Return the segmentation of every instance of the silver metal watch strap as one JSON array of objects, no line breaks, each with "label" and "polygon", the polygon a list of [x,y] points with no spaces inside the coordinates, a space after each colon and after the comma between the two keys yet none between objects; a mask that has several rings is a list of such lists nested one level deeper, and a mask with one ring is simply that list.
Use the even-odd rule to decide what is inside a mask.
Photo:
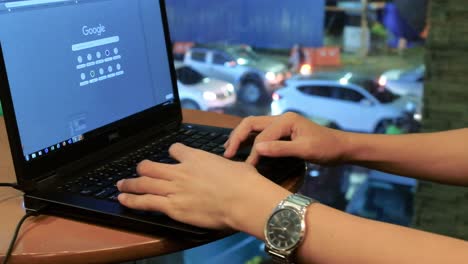
[{"label": "silver metal watch strap", "polygon": [[285,200],[285,202],[289,202],[293,203],[302,207],[306,207],[312,203],[315,202],[313,199],[300,194],[290,194]]},{"label": "silver metal watch strap", "polygon": [[[301,212],[302,216],[305,217],[305,213],[308,206],[318,201],[300,194],[292,194],[287,197],[278,205],[276,209],[280,209],[286,207],[292,207],[296,209]],[[284,264],[292,264],[294,263],[292,255],[283,255],[270,248],[266,248],[266,252],[271,256],[273,263]],[[296,250],[294,250],[289,253],[292,253]]]},{"label": "silver metal watch strap", "polygon": [[292,207],[299,211],[304,216],[306,210],[309,205],[317,201],[314,200],[314,199],[304,196],[300,194],[291,194],[280,203],[277,208]]},{"label": "silver metal watch strap", "polygon": [[280,255],[273,251],[269,250],[267,252],[270,256],[273,263],[278,264],[294,264],[294,262],[288,258],[284,256]]}]

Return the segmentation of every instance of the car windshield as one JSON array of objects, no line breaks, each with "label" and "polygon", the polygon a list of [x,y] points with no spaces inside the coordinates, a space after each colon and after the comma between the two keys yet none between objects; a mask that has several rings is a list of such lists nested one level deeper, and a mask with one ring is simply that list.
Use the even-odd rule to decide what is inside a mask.
[{"label": "car windshield", "polygon": [[205,77],[196,71],[189,67],[185,66],[181,67],[176,70],[178,80],[182,83],[186,85],[193,85],[202,82]]},{"label": "car windshield", "polygon": [[425,67],[424,65],[420,65],[420,66],[413,68],[403,72],[402,73],[400,76],[400,80],[412,81],[416,81],[423,78],[425,74]]},{"label": "car windshield", "polygon": [[237,48],[233,48],[231,51],[232,54],[236,57],[246,59],[247,61],[252,60],[250,61],[255,61],[259,60],[259,56],[250,48],[246,47],[241,47]]},{"label": "car windshield", "polygon": [[384,103],[389,103],[393,102],[399,98],[400,96],[397,95],[391,92],[387,87],[379,85],[378,82],[369,79],[368,81],[367,79],[365,80],[354,81],[354,83],[362,87],[368,91],[371,94],[380,102],[386,104]]}]

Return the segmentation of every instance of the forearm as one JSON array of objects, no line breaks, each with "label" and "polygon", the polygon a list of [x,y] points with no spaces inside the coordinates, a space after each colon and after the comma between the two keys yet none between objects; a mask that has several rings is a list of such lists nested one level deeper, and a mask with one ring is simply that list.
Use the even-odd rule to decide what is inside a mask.
[{"label": "forearm", "polygon": [[391,264],[396,263],[402,264],[407,263],[465,263],[468,258],[468,243],[464,241],[420,231],[356,217],[319,204],[310,205],[306,219],[307,223],[306,237],[298,252],[299,263],[387,263]]},{"label": "forearm", "polygon": [[[420,231],[365,219],[350,215],[326,206],[317,203],[309,206],[306,217],[306,230],[305,237],[296,254],[299,263],[380,263],[399,264],[410,263],[465,263],[468,258],[468,243],[464,241]],[[246,200],[238,204],[238,208],[233,208],[230,215],[229,226],[254,236],[261,240],[265,240],[263,230],[269,216],[277,204],[290,193],[280,188],[271,188],[271,192],[266,193],[262,196],[252,197],[251,201]]]},{"label": "forearm", "polygon": [[347,140],[344,161],[395,174],[421,179],[460,185],[468,186],[468,163],[466,160],[468,156],[468,129],[460,129],[446,132],[395,136],[346,133]]}]

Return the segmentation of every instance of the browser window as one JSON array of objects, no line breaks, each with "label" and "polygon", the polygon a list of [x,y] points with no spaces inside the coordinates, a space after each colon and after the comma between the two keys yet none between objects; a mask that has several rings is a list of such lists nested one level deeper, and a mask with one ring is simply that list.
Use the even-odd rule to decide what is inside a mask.
[{"label": "browser window", "polygon": [[153,12],[145,11],[158,9],[158,1],[146,0],[95,0],[81,1],[29,0],[27,1],[8,1],[0,4],[0,37],[17,118],[20,125],[19,129],[25,155],[44,153],[51,146],[60,147],[59,142],[73,143],[82,139],[84,134],[93,130],[155,106],[172,102],[172,84],[168,65],[159,65],[168,61],[165,46],[164,34],[160,33],[163,29],[160,19],[155,17]]}]

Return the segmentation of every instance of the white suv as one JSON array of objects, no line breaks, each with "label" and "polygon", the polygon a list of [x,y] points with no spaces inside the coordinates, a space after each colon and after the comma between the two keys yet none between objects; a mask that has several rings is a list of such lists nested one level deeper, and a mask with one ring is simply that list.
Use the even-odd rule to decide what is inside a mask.
[{"label": "white suv", "polygon": [[208,77],[223,80],[234,84],[237,93],[240,100],[250,103],[256,103],[266,98],[275,90],[281,86],[281,84],[289,75],[287,67],[284,63],[260,55],[254,52],[249,46],[239,45],[198,45],[187,51],[184,57],[184,64],[189,65],[202,74]]},{"label": "white suv", "polygon": [[392,93],[372,79],[358,78],[349,73],[340,77],[329,75],[315,75],[311,77],[298,76],[287,81],[286,86],[273,94],[273,101],[271,105],[271,114],[278,115],[289,111],[299,113],[303,115],[318,118],[324,118],[331,121],[334,127],[345,130],[373,133],[384,133],[388,125],[409,119],[413,123],[412,117],[416,109],[420,109],[416,99],[408,97],[401,97]]}]

